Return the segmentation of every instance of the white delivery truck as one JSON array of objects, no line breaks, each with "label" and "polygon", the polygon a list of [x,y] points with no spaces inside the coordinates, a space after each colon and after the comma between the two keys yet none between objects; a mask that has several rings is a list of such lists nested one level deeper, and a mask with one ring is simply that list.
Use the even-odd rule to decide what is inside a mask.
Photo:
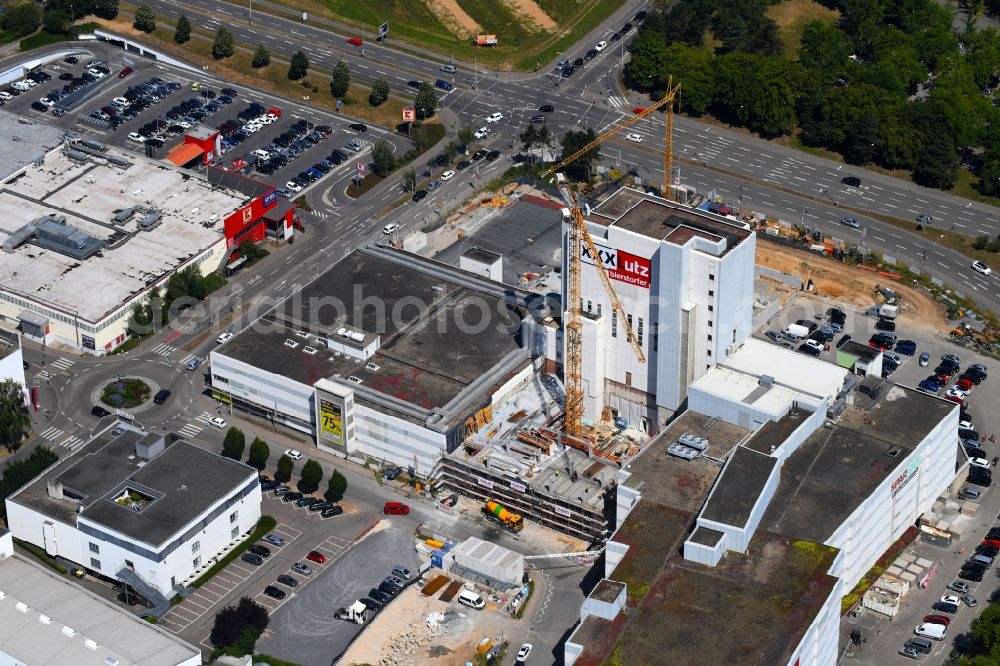
[{"label": "white delivery truck", "polygon": [[808,337],[809,333],[809,329],[803,325],[797,324],[790,324],[782,331],[783,335],[787,340],[794,341],[802,340]]},{"label": "white delivery truck", "polygon": [[894,320],[898,315],[898,306],[895,305],[881,304],[878,307],[878,316],[883,319]]}]

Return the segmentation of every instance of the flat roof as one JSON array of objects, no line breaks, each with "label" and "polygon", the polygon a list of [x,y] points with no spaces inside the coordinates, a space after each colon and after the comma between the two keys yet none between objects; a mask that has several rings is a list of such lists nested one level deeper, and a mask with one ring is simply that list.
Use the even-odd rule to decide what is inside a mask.
[{"label": "flat roof", "polygon": [[[500,298],[450,282],[445,278],[357,250],[290,298],[214,352],[310,386],[321,378],[353,376],[361,380],[361,386],[426,409],[442,407],[494,367],[510,353],[519,350],[520,313],[507,309]],[[336,329],[344,325],[381,338],[380,350],[364,363],[326,347],[325,337],[337,341]],[[484,325],[483,313],[490,313],[493,317]],[[300,344],[294,348],[284,343],[288,339]],[[305,352],[306,345],[316,352]]]},{"label": "flat roof", "polygon": [[882,351],[853,340],[850,340],[839,348],[840,351],[856,356],[867,361],[874,360]]},{"label": "flat roof", "polygon": [[628,582],[630,601],[634,585],[646,591],[627,614],[621,613],[614,622],[584,622],[572,640],[583,643],[584,651],[576,663],[583,665],[605,663],[613,653],[625,664],[668,664],[715,663],[722,664],[785,664],[833,591],[837,579],[827,574],[838,550],[758,530],[745,555],[730,553],[714,568],[686,561],[676,554],[649,579],[623,579],[619,574],[620,564],[613,577]]},{"label": "flat roof", "polygon": [[800,405],[795,410],[791,410],[776,421],[768,420],[754,433],[752,437],[745,445],[749,448],[760,453],[769,454],[775,449],[781,446],[795,430],[799,428],[814,412]]},{"label": "flat roof", "polygon": [[523,195],[508,206],[492,215],[485,224],[476,224],[470,220],[470,227],[464,236],[434,256],[436,260],[459,268],[461,256],[471,249],[483,250],[503,257],[503,283],[517,285],[525,278],[531,290],[541,293],[560,293],[562,280],[556,270],[561,268],[562,226],[561,204],[533,195]]},{"label": "flat roof", "polygon": [[875,488],[891,475],[919,442],[950,412],[959,409],[957,405],[912,389],[891,385],[882,398],[873,405],[864,394],[854,392],[854,405],[847,408],[830,427],[818,428],[784,463],[779,486],[761,522],[761,528],[820,543],[825,541],[861,503],[869,497]]},{"label": "flat roof", "polygon": [[738,445],[729,458],[701,514],[701,518],[722,524],[740,527],[746,525],[752,510],[778,461],[777,459]]},{"label": "flat roof", "polygon": [[750,431],[714,418],[688,410],[676,419],[637,456],[629,464],[630,478],[625,482],[627,486],[641,491],[643,502],[652,502],[677,509],[683,512],[697,512],[721,470],[720,465],[704,458],[686,460],[667,454],[667,448],[686,432],[708,440],[709,446],[705,453],[715,458],[724,458]]},{"label": "flat roof", "polygon": [[[65,216],[66,223],[107,244],[99,253],[81,261],[27,241],[0,261],[0,282],[10,291],[56,305],[94,324],[137,294],[223,240],[223,219],[249,201],[245,194],[214,187],[201,178],[145,157],[109,147],[102,157],[89,157],[81,163],[68,158],[61,149],[49,152],[39,166],[30,166],[21,174],[0,185],[0,241],[32,221],[50,214]],[[163,214],[158,224],[145,230],[138,225],[145,214],[138,209],[155,209]],[[116,222],[115,215],[134,206],[137,210],[126,222]],[[126,160],[131,165],[125,168],[107,161],[104,157]]]},{"label": "flat roof", "polygon": [[756,404],[762,400],[769,402],[768,390],[761,391],[760,377],[771,376],[774,405],[780,406],[787,404],[787,398],[798,393],[821,399],[834,396],[839,392],[848,373],[846,369],[828,362],[749,337],[735,352],[706,372],[694,385],[713,393],[750,404]]},{"label": "flat roof", "polygon": [[[206,511],[211,505],[232,494],[256,479],[257,471],[247,465],[198,448],[173,433],[166,435],[166,450],[147,462],[136,455],[136,444],[141,440],[158,439],[159,435],[151,435],[115,424],[109,427],[13,496],[11,500],[34,509],[52,518],[73,526],[77,525],[77,515],[93,523],[105,526],[154,547],[158,547]],[[140,512],[115,503],[126,485],[153,499]],[[48,481],[60,482],[63,488],[64,499],[55,499],[48,494]]]},{"label": "flat roof", "polygon": [[[15,554],[0,561],[0,589],[5,595],[0,601],[0,650],[20,663],[36,666],[108,666],[112,657],[119,666],[174,666],[187,663],[201,664],[200,651],[196,647],[95,595],[73,581],[55,574]],[[24,603],[29,608],[23,614],[15,606]],[[89,640],[97,644],[93,651],[84,642]],[[47,624],[40,621],[42,615],[50,619]]]},{"label": "flat roof", "polygon": [[0,110],[0,181],[23,168],[34,163],[49,151],[58,146],[66,135],[65,131],[59,128],[32,120],[27,117]]},{"label": "flat roof", "polygon": [[736,246],[751,236],[752,232],[736,222],[711,213],[675,203],[635,189],[621,188],[598,205],[587,217],[587,221],[604,226],[613,226],[659,240],[664,240],[680,246],[696,236],[712,241],[725,240],[726,244],[723,253]]}]

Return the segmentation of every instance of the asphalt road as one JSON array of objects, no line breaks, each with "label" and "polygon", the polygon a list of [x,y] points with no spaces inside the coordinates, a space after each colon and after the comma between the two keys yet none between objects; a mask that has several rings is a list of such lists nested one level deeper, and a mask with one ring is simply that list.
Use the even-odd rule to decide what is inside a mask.
[{"label": "asphalt road", "polygon": [[[918,215],[932,215],[934,228],[946,228],[971,236],[1000,234],[1000,211],[994,207],[976,203],[887,176],[850,167],[683,116],[675,116],[674,164],[683,183],[777,217],[819,228],[843,239],[857,241],[857,235],[838,226],[845,214],[855,216],[868,230],[868,247],[926,271],[991,309],[1000,309],[996,277],[982,278],[971,271],[968,258],[936,245],[931,228],[922,235],[864,216],[865,211],[912,221]],[[618,83],[619,72],[629,58],[624,46],[629,37],[611,45],[567,80],[552,73],[552,63],[543,64],[538,72],[513,74],[479,71],[468,63],[458,63],[459,70],[452,78],[457,88],[442,96],[442,106],[456,114],[452,130],[462,125],[482,127],[488,114],[501,110],[505,118],[492,126],[485,145],[508,150],[540,104],[551,103],[557,108],[546,122],[557,138],[570,129],[589,127],[604,129],[631,116],[633,104],[643,104],[642,98],[622,92]],[[211,30],[224,22],[234,30],[239,41],[264,43],[280,54],[302,47],[313,62],[329,68],[342,58],[350,64],[356,85],[365,85],[380,74],[386,75],[394,89],[409,92],[404,83],[415,78],[430,81],[446,76],[439,70],[446,58],[414,53],[409,47],[387,40],[386,45],[368,44],[363,57],[358,48],[344,43],[354,32],[313,17],[305,24],[264,14],[269,4],[258,5],[253,27],[247,25],[243,5],[193,0],[179,4],[152,3],[166,16],[195,12]],[[617,138],[605,143],[602,152],[604,165],[628,164],[647,182],[662,183],[663,121],[656,113],[634,127],[644,140],[639,146]],[[559,56],[572,60],[583,55],[599,39],[608,39],[641,4],[628,3],[582,41]],[[861,187],[846,187],[840,180],[849,175],[860,177]],[[431,219],[434,213],[425,209],[422,219]]]}]

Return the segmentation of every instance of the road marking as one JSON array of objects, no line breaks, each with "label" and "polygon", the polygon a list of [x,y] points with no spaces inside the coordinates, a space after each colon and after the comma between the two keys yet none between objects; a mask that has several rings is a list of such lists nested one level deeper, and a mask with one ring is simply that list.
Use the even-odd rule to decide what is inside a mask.
[{"label": "road marking", "polygon": [[39,435],[40,438],[45,439],[52,441],[65,434],[63,430],[62,430],[53,426],[48,428]]},{"label": "road marking", "polygon": [[76,436],[72,436],[67,439],[58,445],[68,449],[72,451],[81,446],[84,442],[84,440]]},{"label": "road marking", "polygon": [[166,357],[170,356],[176,349],[176,348],[165,343],[160,343],[162,344],[157,345],[151,349],[152,353]]},{"label": "road marking", "polygon": [[62,370],[66,370],[74,364],[74,361],[69,359],[63,358],[58,358],[51,363],[51,365]]}]

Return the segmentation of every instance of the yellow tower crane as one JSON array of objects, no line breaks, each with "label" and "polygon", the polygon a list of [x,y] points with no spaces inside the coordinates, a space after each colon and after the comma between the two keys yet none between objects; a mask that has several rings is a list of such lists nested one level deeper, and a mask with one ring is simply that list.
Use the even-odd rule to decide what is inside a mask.
[{"label": "yellow tower crane", "polygon": [[[585,220],[572,189],[562,174],[557,172],[558,189],[571,212],[573,222],[569,226],[567,235],[568,271],[566,300],[568,313],[564,328],[566,340],[566,357],[564,361],[564,377],[566,389],[564,433],[568,436],[580,440],[589,439],[583,429],[582,342],[582,325],[580,299],[580,280],[582,268],[581,246],[585,244],[594,261],[594,266],[609,297],[613,309],[638,360],[645,364],[646,357],[631,327],[626,313],[614,290],[594,242],[587,229]],[[665,97],[639,113],[621,122],[582,148],[545,171],[541,177],[550,176],[618,133],[660,108],[666,106],[664,169],[664,196],[670,197],[671,190],[673,103],[681,85],[673,86],[671,77]]]}]

